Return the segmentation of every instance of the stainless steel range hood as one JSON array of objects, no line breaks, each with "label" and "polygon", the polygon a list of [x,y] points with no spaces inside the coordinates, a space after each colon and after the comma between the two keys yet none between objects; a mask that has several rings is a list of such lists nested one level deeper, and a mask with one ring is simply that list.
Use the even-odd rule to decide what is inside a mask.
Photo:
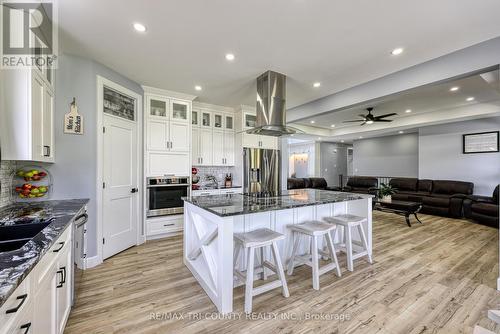
[{"label": "stainless steel range hood", "polygon": [[257,92],[256,127],[246,131],[247,133],[279,137],[280,136],[293,134],[300,131],[291,127],[286,126],[285,103],[286,105],[286,76],[276,72],[268,71],[257,77]]}]

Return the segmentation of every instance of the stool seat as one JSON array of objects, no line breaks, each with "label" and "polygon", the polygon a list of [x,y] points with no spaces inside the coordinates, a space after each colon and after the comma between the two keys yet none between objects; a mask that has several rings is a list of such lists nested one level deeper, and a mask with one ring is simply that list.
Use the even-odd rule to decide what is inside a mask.
[{"label": "stool seat", "polygon": [[325,234],[327,232],[332,230],[336,228],[334,225],[327,223],[319,221],[308,221],[303,223],[295,224],[288,225],[287,227],[293,231],[295,231],[311,236],[316,236]]},{"label": "stool seat", "polygon": [[331,217],[325,217],[324,220],[332,224],[337,224],[345,226],[355,224],[363,223],[366,219],[366,218],[350,214],[340,214],[342,215],[338,215]]},{"label": "stool seat", "polygon": [[267,228],[262,228],[250,232],[240,233],[235,233],[234,238],[243,245],[244,248],[253,247],[257,247],[261,245],[269,244],[275,241],[281,240],[286,237],[282,234],[274,231]]}]

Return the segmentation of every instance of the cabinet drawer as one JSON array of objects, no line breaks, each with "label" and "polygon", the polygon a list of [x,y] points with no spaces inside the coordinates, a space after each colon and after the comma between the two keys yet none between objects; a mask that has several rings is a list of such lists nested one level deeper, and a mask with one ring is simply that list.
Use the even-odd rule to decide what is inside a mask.
[{"label": "cabinet drawer", "polygon": [[214,190],[193,190],[191,193],[192,196],[205,196],[216,195],[220,194],[220,190],[216,189]]},{"label": "cabinet drawer", "polygon": [[183,216],[171,219],[165,219],[151,220],[147,221],[147,235],[154,235],[168,233],[177,231],[182,230],[183,226]]},{"label": "cabinet drawer", "polygon": [[0,332],[2,333],[15,334],[34,333],[33,328],[33,315],[34,309],[33,302],[29,300],[24,308],[21,313],[19,313],[14,322],[11,323],[9,327],[5,327],[0,328]]},{"label": "cabinet drawer", "polygon": [[227,189],[220,189],[220,193],[221,195],[226,194],[241,194],[242,192],[242,188],[231,188]]},{"label": "cabinet drawer", "polygon": [[33,297],[32,294],[32,289],[30,279],[33,277],[29,274],[21,283],[3,305],[0,309],[0,332],[3,333],[7,332],[6,329],[19,319],[26,311],[27,307],[30,303]]}]

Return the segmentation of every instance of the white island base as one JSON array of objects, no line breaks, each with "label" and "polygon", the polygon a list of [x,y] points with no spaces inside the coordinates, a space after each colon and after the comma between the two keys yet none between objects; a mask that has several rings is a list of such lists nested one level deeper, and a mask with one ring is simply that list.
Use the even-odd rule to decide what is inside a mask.
[{"label": "white island base", "polygon": [[[363,199],[332,203],[306,206],[247,214],[241,214],[229,216],[220,216],[188,201],[184,201],[184,262],[216,306],[220,313],[229,313],[233,311],[233,287],[237,285],[233,272],[233,233],[246,232],[265,227],[276,231],[287,236],[278,245],[283,264],[285,266],[291,252],[291,233],[286,226],[312,220],[320,220],[324,218],[346,213],[368,218],[363,227],[367,238],[370,253],[372,248],[372,212],[371,208],[372,198],[368,197]],[[246,255],[243,251],[238,262],[240,269],[245,271]],[[357,232],[353,230],[353,240],[362,242]],[[345,271],[346,263],[340,263],[341,269]],[[299,253],[306,253],[305,244]],[[222,209],[218,206],[215,211]],[[271,258],[268,253],[267,258]]]}]

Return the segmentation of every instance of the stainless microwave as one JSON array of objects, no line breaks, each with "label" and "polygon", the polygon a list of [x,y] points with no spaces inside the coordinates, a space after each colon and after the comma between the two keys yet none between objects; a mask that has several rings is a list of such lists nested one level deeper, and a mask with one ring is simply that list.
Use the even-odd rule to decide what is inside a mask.
[{"label": "stainless microwave", "polygon": [[183,202],[182,197],[189,196],[191,186],[189,177],[164,176],[162,177],[151,177],[147,178],[147,217],[153,217],[166,215],[183,214]]}]

